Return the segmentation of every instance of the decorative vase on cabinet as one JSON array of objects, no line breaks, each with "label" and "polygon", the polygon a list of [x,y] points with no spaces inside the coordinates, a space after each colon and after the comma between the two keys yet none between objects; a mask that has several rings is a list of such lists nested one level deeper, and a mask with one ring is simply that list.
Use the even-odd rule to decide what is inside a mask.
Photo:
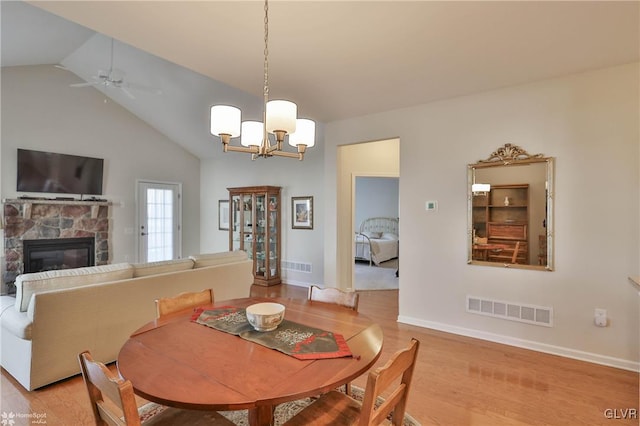
[{"label": "decorative vase on cabinet", "polygon": [[231,213],[231,222],[229,228],[229,250],[245,250],[253,263],[254,284],[264,286],[276,285],[281,283],[280,268],[280,220],[281,205],[280,198],[281,187],[271,186],[254,186],[248,187],[228,188]]}]

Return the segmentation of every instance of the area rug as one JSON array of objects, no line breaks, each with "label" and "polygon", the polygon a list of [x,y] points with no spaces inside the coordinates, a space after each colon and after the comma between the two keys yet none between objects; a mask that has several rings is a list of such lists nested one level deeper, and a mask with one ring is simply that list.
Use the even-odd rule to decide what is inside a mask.
[{"label": "area rug", "polygon": [[[281,425],[308,405],[314,400],[311,397],[302,399],[281,404],[276,407],[274,414],[274,426]],[[239,426],[248,426],[248,414],[247,410],[238,410],[236,411],[220,411],[219,413],[234,423]],[[362,388],[351,385],[353,399],[361,402],[363,397],[364,392]],[[405,412],[403,426],[421,426],[421,424],[410,415]],[[385,400],[379,397],[376,406]]]}]

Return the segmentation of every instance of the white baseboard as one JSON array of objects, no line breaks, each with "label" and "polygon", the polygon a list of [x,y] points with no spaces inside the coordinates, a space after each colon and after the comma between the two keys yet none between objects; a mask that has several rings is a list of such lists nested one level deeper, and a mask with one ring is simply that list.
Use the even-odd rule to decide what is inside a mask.
[{"label": "white baseboard", "polygon": [[[290,285],[295,286],[308,288],[313,284],[311,283],[298,281],[284,280],[283,278],[282,284]],[[356,291],[352,288],[350,287],[343,290],[350,291]],[[318,285],[321,286],[322,288],[322,285]]]},{"label": "white baseboard", "polygon": [[581,351],[574,349],[558,346],[507,336],[435,322],[422,320],[405,316],[398,316],[398,322],[445,332],[489,341],[565,357],[569,358],[622,369],[636,372],[640,372],[640,363],[633,361],[611,357],[599,354]]},{"label": "white baseboard", "polygon": [[284,279],[282,280],[282,284],[291,285],[293,286],[304,287],[308,288],[311,284],[307,282],[298,281],[294,280]]}]

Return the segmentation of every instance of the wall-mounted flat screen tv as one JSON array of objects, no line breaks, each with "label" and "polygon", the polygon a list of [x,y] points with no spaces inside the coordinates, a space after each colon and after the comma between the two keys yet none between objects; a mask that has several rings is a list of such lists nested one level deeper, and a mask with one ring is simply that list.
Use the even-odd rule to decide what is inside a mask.
[{"label": "wall-mounted flat screen tv", "polygon": [[102,195],[103,171],[104,159],[22,149],[17,149],[17,191],[24,192],[58,193],[88,195]]}]

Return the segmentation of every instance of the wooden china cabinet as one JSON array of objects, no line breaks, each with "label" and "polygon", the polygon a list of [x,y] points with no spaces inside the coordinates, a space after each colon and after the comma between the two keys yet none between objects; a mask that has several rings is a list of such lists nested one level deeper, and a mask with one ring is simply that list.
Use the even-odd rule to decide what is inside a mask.
[{"label": "wooden china cabinet", "polygon": [[529,194],[529,184],[511,184],[509,185],[491,185],[491,189],[487,195],[474,195],[473,200],[473,221],[474,237],[481,241],[481,244],[474,244],[474,260],[484,260],[494,262],[529,264],[528,256]]},{"label": "wooden china cabinet", "polygon": [[276,285],[281,283],[280,267],[281,239],[281,204],[280,199],[281,187],[271,186],[252,186],[249,187],[228,188],[230,207],[229,246],[230,250],[245,250],[253,263],[254,284],[264,286]]}]

